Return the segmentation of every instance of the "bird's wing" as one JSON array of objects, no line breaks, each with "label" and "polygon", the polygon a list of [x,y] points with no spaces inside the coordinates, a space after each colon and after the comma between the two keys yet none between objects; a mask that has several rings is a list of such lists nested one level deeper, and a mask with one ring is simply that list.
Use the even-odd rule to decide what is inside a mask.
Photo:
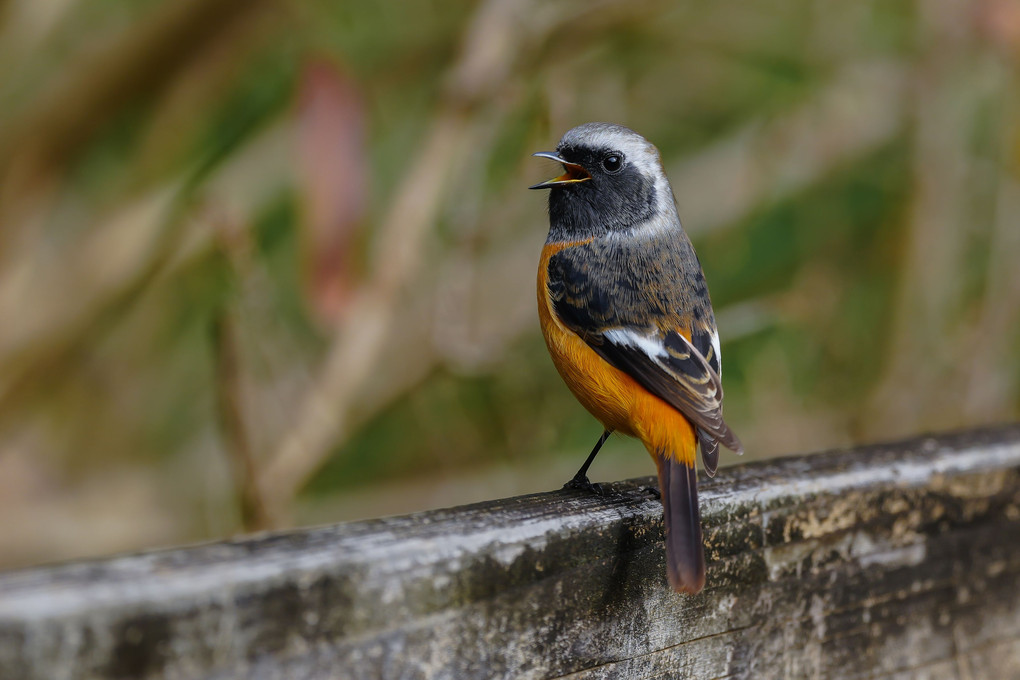
[{"label": "bird's wing", "polygon": [[626,327],[615,327],[582,336],[591,347],[609,363],[628,374],[648,390],[668,403],[688,417],[699,428],[699,439],[703,440],[702,431],[716,441],[735,451],[741,450],[741,444],[722,417],[723,391],[718,373],[712,369],[705,357],[678,331],[670,331],[664,334],[658,331],[646,332]]},{"label": "bird's wing", "polygon": [[[550,259],[548,286],[554,310],[560,321],[610,364],[629,375],[650,392],[661,398],[686,416],[697,428],[707,469],[713,474],[719,457],[715,441],[737,452],[743,451],[739,440],[725,422],[722,415],[723,392],[718,370],[718,342],[713,321],[708,313],[684,330],[677,321],[679,317],[662,304],[663,292],[661,282],[652,287],[629,279],[632,284],[621,290],[618,282],[602,274],[593,275],[594,268],[564,251]],[[642,290],[658,289],[658,298],[641,301]]]},{"label": "bird's wing", "polygon": [[[721,380],[721,353],[719,338],[713,319],[709,325],[695,328],[692,333],[692,343],[697,351],[705,357],[709,366]],[[705,470],[709,477],[714,477],[718,467],[719,457],[719,441],[699,426],[697,432],[701,454]]]}]

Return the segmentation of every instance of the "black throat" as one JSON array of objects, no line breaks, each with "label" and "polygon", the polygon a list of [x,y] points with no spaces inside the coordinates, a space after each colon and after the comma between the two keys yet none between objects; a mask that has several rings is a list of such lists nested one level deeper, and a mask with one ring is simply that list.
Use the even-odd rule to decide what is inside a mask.
[{"label": "black throat", "polygon": [[554,187],[550,190],[549,201],[550,229],[548,242],[585,240],[602,236],[615,231],[622,231],[653,217],[659,209],[654,181],[631,166],[614,175],[593,174],[592,180]]}]

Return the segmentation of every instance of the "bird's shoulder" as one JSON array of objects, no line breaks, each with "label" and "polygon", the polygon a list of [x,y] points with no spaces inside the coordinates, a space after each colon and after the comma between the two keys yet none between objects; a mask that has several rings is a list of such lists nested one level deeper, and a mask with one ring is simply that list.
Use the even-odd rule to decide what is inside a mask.
[{"label": "bird's shoulder", "polygon": [[685,235],[681,232],[644,239],[626,239],[613,236],[559,248],[548,258],[547,282],[554,306],[560,315],[593,328],[624,326],[673,328],[688,328],[694,325],[714,326],[707,289],[700,265]]}]

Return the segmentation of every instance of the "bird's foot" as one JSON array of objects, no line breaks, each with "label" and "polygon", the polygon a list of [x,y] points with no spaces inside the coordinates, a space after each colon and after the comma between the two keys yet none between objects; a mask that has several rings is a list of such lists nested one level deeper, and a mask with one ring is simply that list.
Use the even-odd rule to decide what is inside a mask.
[{"label": "bird's foot", "polygon": [[660,490],[654,487],[642,487],[641,490],[646,492],[658,500],[661,500],[661,494]]},{"label": "bird's foot", "polygon": [[584,475],[577,475],[563,485],[562,489],[574,489],[588,492],[603,497],[606,493],[601,484],[593,483]]}]

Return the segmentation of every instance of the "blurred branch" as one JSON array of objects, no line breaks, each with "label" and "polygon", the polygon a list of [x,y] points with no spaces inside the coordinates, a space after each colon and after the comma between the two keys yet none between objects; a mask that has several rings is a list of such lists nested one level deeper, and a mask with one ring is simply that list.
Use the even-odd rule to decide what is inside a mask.
[{"label": "blurred branch", "polygon": [[[70,66],[12,125],[0,127],[0,143],[13,155],[0,157],[0,258],[5,266],[0,271],[0,312],[19,321],[0,330],[0,407],[10,404],[20,396],[52,386],[61,371],[93,334],[109,327],[177,256],[189,230],[181,215],[174,215],[186,177],[151,188],[152,182],[145,178],[145,159],[134,154],[135,165],[123,175],[131,179],[130,197],[120,196],[112,214],[95,218],[83,211],[81,197],[71,190],[51,201],[35,201],[37,185],[21,184],[22,179],[52,184],[40,176],[30,177],[21,171],[44,156],[50,159],[36,170],[57,173],[105,119],[142,94],[166,88],[171,78],[188,68],[193,75],[209,71],[202,51],[218,38],[217,51],[239,43],[251,44],[250,31],[227,30],[247,27],[235,21],[249,10],[220,1],[178,3],[156,10],[146,20]],[[72,215],[79,238],[53,253],[53,233],[61,228],[60,219]],[[164,128],[163,134],[180,135],[180,124]]]},{"label": "blurred branch", "polygon": [[252,531],[272,528],[273,524],[265,506],[258,485],[257,471],[251,444],[246,429],[243,402],[243,392],[236,322],[230,309],[224,307],[214,321],[215,377],[218,415],[227,454],[230,460],[240,505],[242,523],[245,530]]},{"label": "blurred branch", "polygon": [[969,423],[1016,419],[1020,412],[1020,388],[1016,376],[1020,374],[1020,284],[1020,229],[1018,223],[1020,207],[1020,93],[1017,86],[1020,82],[1020,3],[1010,0],[986,0],[979,5],[979,27],[983,38],[996,48],[993,71],[996,81],[993,87],[1000,95],[992,99],[1001,105],[1000,119],[1002,123],[995,139],[998,156],[991,169],[997,174],[995,185],[996,200],[988,247],[989,256],[983,296],[977,321],[969,325],[965,355],[969,360],[958,363],[959,380],[967,386],[964,401]]},{"label": "blurred branch", "polygon": [[1002,148],[1007,150],[997,188],[998,199],[989,247],[989,261],[984,294],[978,319],[973,325],[965,355],[970,360],[960,362],[961,382],[967,385],[964,398],[965,410],[970,416],[970,422],[983,422],[1016,419],[1018,387],[1016,377],[1020,355],[1016,352],[1020,344],[1020,252],[1020,137],[1020,128],[1017,124],[1017,95],[1013,93],[1008,104],[1006,119],[1011,123],[1003,138]]},{"label": "blurred branch", "polygon": [[[0,318],[17,319],[19,323],[0,325],[0,420],[21,394],[48,386],[46,376],[59,375],[61,365],[88,342],[89,337],[122,313],[151,282],[170,275],[212,250],[215,231],[204,219],[177,214],[183,178],[119,206],[118,211],[83,228],[84,235],[49,259],[39,244],[25,244],[8,254],[7,266],[0,270]],[[248,222],[255,205],[275,194],[290,180],[289,167],[277,161],[288,152],[291,133],[287,125],[275,125],[266,129],[239,150],[208,179],[206,190],[216,206]]]},{"label": "blurred branch", "polygon": [[801,191],[836,169],[889,142],[902,128],[906,111],[907,74],[900,64],[886,60],[852,64],[837,72],[828,85],[796,109],[768,121],[757,120],[718,143],[672,164],[669,171],[685,228],[691,233],[741,221],[754,210]]},{"label": "blurred branch", "polygon": [[6,77],[10,75],[5,71],[11,68],[20,60],[28,58],[31,54],[67,16],[76,3],[72,0],[52,0],[45,2],[34,0],[0,0],[0,59],[0,68]]},{"label": "blurred branch", "polygon": [[542,47],[550,35],[567,21],[622,2],[562,2],[554,6],[535,0],[490,0],[481,5],[467,28],[458,60],[451,69],[448,84],[424,142],[396,194],[393,206],[382,222],[369,278],[353,299],[331,347],[320,376],[303,401],[295,423],[264,471],[262,485],[273,508],[284,508],[350,428],[350,408],[374,374],[389,336],[404,334],[397,312],[401,290],[414,276],[422,260],[425,234],[435,221],[450,174],[470,146],[474,131],[469,113],[497,94],[526,57]]},{"label": "blurred branch", "polygon": [[[131,153],[132,173],[126,184],[130,187],[143,185],[180,167],[180,163],[195,158],[196,147],[214,114],[223,105],[225,96],[233,96],[239,83],[243,83],[249,68],[273,51],[273,45],[278,45],[281,28],[280,12],[262,11],[248,14],[241,20],[233,22],[222,30],[219,36],[179,69],[173,80],[152,97],[151,113]],[[203,155],[210,154],[210,148],[203,145],[200,150]],[[198,157],[198,163],[205,162],[206,158]]]},{"label": "blurred branch", "polygon": [[962,425],[961,386],[952,379],[955,365],[972,350],[959,346],[964,294],[967,232],[961,225],[971,225],[972,195],[968,187],[968,172],[979,165],[972,138],[979,120],[978,95],[988,79],[975,77],[981,70],[971,8],[967,3],[922,3],[918,6],[925,51],[914,75],[911,108],[914,125],[913,191],[904,252],[897,266],[899,278],[884,364],[883,378],[874,390],[865,421],[868,437],[895,436],[929,428],[948,428]]},{"label": "blurred branch", "polygon": [[[243,527],[248,531],[265,530],[274,526],[258,483],[257,464],[246,424],[240,341],[237,321],[229,299],[224,303],[214,321],[213,334],[215,361],[215,381],[217,412],[239,499]],[[226,217],[215,220],[219,245],[230,263],[236,282],[246,279],[246,262],[250,256],[246,232],[238,228]]]},{"label": "blurred branch", "polygon": [[117,313],[157,274],[165,261],[176,250],[175,243],[181,231],[173,214],[179,189],[176,184],[157,190],[125,207],[106,222],[103,228],[92,230],[72,248],[60,254],[60,265],[47,266],[39,249],[12,260],[0,278],[0,318],[18,320],[4,325],[0,334],[0,413],[8,413],[10,403],[26,390],[39,387],[44,373],[56,370],[61,361],[81,347],[83,336],[103,325],[104,320]]},{"label": "blurred branch", "polygon": [[411,278],[420,263],[425,232],[434,219],[446,175],[455,161],[466,130],[470,129],[461,113],[448,110],[434,122],[430,135],[399,192],[393,208],[383,224],[370,280],[359,290],[343,318],[350,321],[339,328],[319,378],[310,390],[297,414],[297,422],[265,469],[262,485],[273,508],[282,507],[323,460],[338,433],[346,429],[350,404],[370,377],[387,336],[396,330],[396,298],[403,284]]},{"label": "blurred branch", "polygon": [[265,0],[182,0],[162,4],[144,21],[115,38],[101,43],[101,47],[71,63],[65,73],[13,122],[0,128],[0,205],[4,206],[0,221],[9,229],[21,214],[20,204],[52,175],[65,166],[95,131],[128,103],[142,95],[161,90],[176,73],[233,23],[262,5]]}]

